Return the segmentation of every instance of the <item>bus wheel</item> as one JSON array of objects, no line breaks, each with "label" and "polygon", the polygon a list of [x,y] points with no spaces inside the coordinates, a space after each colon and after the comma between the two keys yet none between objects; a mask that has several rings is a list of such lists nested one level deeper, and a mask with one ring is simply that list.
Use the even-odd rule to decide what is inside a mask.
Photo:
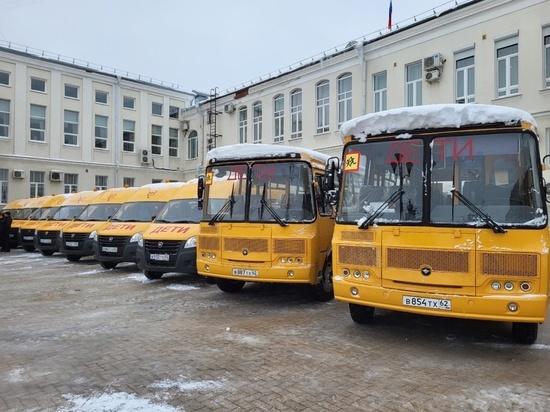
[{"label": "bus wheel", "polygon": [[24,246],[24,250],[27,252],[33,252],[35,251],[35,247],[33,246]]},{"label": "bus wheel", "polygon": [[105,269],[111,269],[115,268],[117,264],[116,262],[106,261],[100,261],[100,266]]},{"label": "bus wheel", "polygon": [[375,308],[373,307],[367,306],[354,304],[349,302],[349,308],[351,317],[353,321],[359,324],[372,324]]},{"label": "bus wheel", "polygon": [[326,302],[332,300],[334,297],[334,293],[332,281],[332,266],[331,259],[328,259],[325,263],[320,281],[315,285],[313,285],[315,298],[321,302]]},{"label": "bus wheel", "polygon": [[144,275],[150,280],[160,279],[162,277],[163,273],[163,272],[145,271],[144,270]]},{"label": "bus wheel", "polygon": [[65,255],[66,259],[69,261],[74,262],[80,260],[81,256],[79,255]]},{"label": "bus wheel", "polygon": [[513,340],[518,343],[527,344],[532,344],[536,341],[538,334],[538,323],[526,323],[514,322],[512,325],[512,330]]},{"label": "bus wheel", "polygon": [[50,250],[40,250],[41,254],[44,256],[50,256],[54,254],[54,251]]},{"label": "bus wheel", "polygon": [[216,283],[219,289],[225,292],[229,293],[233,293],[238,292],[244,287],[245,281],[232,280],[226,279],[217,278]]}]

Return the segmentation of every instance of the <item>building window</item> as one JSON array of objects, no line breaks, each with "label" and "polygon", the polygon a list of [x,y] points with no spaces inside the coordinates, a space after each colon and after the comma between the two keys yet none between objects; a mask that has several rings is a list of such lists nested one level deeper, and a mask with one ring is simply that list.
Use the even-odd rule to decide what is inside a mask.
[{"label": "building window", "polygon": [[544,45],[545,65],[545,86],[550,89],[550,27],[546,27],[545,29],[544,27]]},{"label": "building window", "polygon": [[198,157],[198,136],[197,132],[193,130],[189,133],[187,145],[187,159],[194,159]]},{"label": "building window", "polygon": [[253,143],[261,143],[262,141],[262,102],[257,102],[252,106],[253,116]]},{"label": "building window", "polygon": [[169,117],[174,119],[178,119],[179,118],[179,114],[180,110],[179,107],[173,106],[169,106]]},{"label": "building window", "polygon": [[152,115],[158,116],[162,116],[162,110],[163,106],[161,103],[153,102],[152,103]]},{"label": "building window", "polygon": [[0,84],[9,86],[10,84],[10,73],[8,72],[0,71]]},{"label": "building window", "polygon": [[179,142],[178,138],[179,132],[177,128],[169,128],[169,156],[172,157],[178,157],[179,155]]},{"label": "building window", "polygon": [[95,175],[95,187],[99,190],[106,190],[108,186],[108,176]]},{"label": "building window", "polygon": [[30,197],[33,198],[37,197],[44,196],[44,190],[45,172],[41,171],[30,171]]},{"label": "building window", "polygon": [[108,129],[108,117],[99,115],[95,115],[95,128],[94,126],[95,134],[95,148],[107,149]]},{"label": "building window", "polygon": [[30,104],[30,141],[45,142],[46,117],[46,107],[38,105]]},{"label": "building window", "polygon": [[8,178],[9,170],[7,169],[0,169],[0,203],[6,204],[8,201],[7,202],[8,196]]},{"label": "building window", "polygon": [[64,110],[64,145],[78,146],[78,121],[79,113],[74,111]]},{"label": "building window", "polygon": [[31,90],[33,91],[42,92],[46,92],[46,80],[42,79],[36,78],[31,77]]},{"label": "building window", "polygon": [[6,138],[10,136],[9,132],[10,120],[10,101],[8,100],[0,99],[0,137],[6,137]]},{"label": "building window", "polygon": [[108,93],[104,91],[96,90],[95,93],[95,102],[98,103],[103,104],[107,104],[108,102]]},{"label": "building window", "polygon": [[474,60],[474,56],[472,55],[465,57],[457,58],[456,63],[456,103],[471,103],[475,101],[475,81]]},{"label": "building window", "polygon": [[502,97],[516,94],[520,91],[518,86],[519,72],[518,37],[513,37],[502,40],[496,42],[497,66],[497,83],[498,87],[497,92],[497,97]]},{"label": "building window", "polygon": [[131,109],[134,110],[135,108],[135,98],[124,96],[123,99],[123,107],[127,109]]},{"label": "building window", "polygon": [[123,177],[123,187],[134,187],[135,185],[135,178],[131,177]]},{"label": "building window", "polygon": [[422,62],[416,62],[406,66],[406,105],[409,107],[415,106],[422,105]]},{"label": "building window", "polygon": [[387,110],[387,72],[383,72],[373,75],[373,100],[374,112],[378,112],[380,111]]},{"label": "building window", "polygon": [[77,193],[78,191],[78,174],[73,174],[65,173],[64,176],[64,193],[66,194]]},{"label": "building window", "polygon": [[352,78],[351,74],[347,73],[339,77],[338,82],[338,128],[344,122],[351,119],[352,115]]},{"label": "building window", "polygon": [[273,113],[274,121],[274,142],[280,142],[284,140],[284,95],[278,95],[274,97],[274,115]]},{"label": "building window", "polygon": [[123,120],[123,152],[135,152],[135,121],[127,120]]},{"label": "building window", "polygon": [[156,125],[152,125],[151,130],[151,153],[155,155],[162,155],[162,126]]},{"label": "building window", "polygon": [[302,138],[302,90],[296,90],[291,93],[290,98],[291,127],[291,133],[290,138],[293,139]]},{"label": "building window", "polygon": [[74,85],[66,84],[65,85],[65,89],[64,93],[65,97],[71,98],[78,99],[78,97],[79,87]]},{"label": "building window", "polygon": [[317,118],[317,126],[316,133],[324,133],[329,131],[329,90],[329,82],[325,80],[319,83],[316,88],[316,96]]},{"label": "building window", "polygon": [[243,107],[239,109],[239,143],[247,143],[247,107]]}]

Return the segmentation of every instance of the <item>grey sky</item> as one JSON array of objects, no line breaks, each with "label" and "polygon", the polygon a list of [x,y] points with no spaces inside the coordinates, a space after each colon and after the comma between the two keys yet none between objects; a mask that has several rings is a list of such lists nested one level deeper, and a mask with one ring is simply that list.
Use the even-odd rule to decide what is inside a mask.
[{"label": "grey sky", "polygon": [[[0,47],[10,42],[64,56],[181,85],[185,91],[196,90],[208,93],[214,86],[223,91],[293,64],[378,31],[387,32],[389,0],[278,0],[274,2],[243,0],[203,0],[199,1],[169,0],[0,0]],[[435,10],[440,12],[454,6],[455,0],[393,0],[393,24],[405,23],[414,16],[423,17]],[[467,0],[458,0],[459,5]]]}]

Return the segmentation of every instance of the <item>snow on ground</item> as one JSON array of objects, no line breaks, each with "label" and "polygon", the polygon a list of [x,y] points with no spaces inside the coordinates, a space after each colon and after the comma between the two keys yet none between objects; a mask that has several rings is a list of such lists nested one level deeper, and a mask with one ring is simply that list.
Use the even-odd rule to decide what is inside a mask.
[{"label": "snow on ground", "polygon": [[70,407],[57,409],[57,412],[95,412],[99,411],[120,412],[176,412],[184,410],[167,405],[157,403],[145,398],[141,398],[134,395],[122,392],[108,394],[93,394],[89,396],[74,395],[70,394],[64,396],[70,404]]}]

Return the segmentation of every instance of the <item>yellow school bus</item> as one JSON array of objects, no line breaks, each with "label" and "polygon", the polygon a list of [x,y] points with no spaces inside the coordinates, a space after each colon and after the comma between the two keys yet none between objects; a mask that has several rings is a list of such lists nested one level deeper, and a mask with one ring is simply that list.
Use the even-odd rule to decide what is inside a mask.
[{"label": "yellow school bus", "polygon": [[23,223],[27,221],[32,213],[37,210],[37,207],[31,207],[27,205],[31,204],[35,198],[26,198],[13,201],[7,204],[1,211],[10,211],[12,219],[11,227],[9,233],[10,247],[15,248],[19,246],[19,229]]},{"label": "yellow school bus", "polygon": [[93,242],[96,236],[97,231],[107,224],[108,220],[114,215],[125,201],[134,194],[137,188],[133,187],[126,188],[117,188],[107,189],[102,192],[90,202],[78,217],[63,227],[61,235],[60,253],[64,255],[67,260],[72,261],[77,261],[86,256],[91,256],[94,254],[93,247]]},{"label": "yellow school bus", "polygon": [[213,278],[223,292],[237,292],[248,282],[299,283],[312,285],[318,301],[326,301],[334,298],[331,277],[330,241],[334,224],[330,208],[325,203],[321,185],[329,156],[314,151],[286,146],[254,144],[239,144],[214,149],[207,153],[207,165],[204,177],[199,178],[199,203],[203,208],[197,247],[197,270],[199,274]]},{"label": "yellow school bus", "polygon": [[33,252],[35,249],[34,237],[36,229],[44,222],[52,219],[59,209],[61,205],[71,194],[62,194],[60,195],[55,195],[43,196],[38,198],[34,198],[32,202],[29,202],[28,206],[33,207],[38,207],[19,228],[18,235],[19,244],[26,252]]},{"label": "yellow school bus", "polygon": [[513,340],[529,344],[536,341],[539,323],[545,322],[548,306],[549,236],[546,202],[536,125],[531,115],[518,109],[488,105],[467,104],[463,105],[433,105],[396,109],[367,115],[343,123],[341,130],[344,141],[337,217],[332,245],[335,299],[349,303],[350,316],[356,323],[367,324],[373,322],[375,308],[449,317],[511,322]]},{"label": "yellow school bus", "polygon": [[173,193],[170,200],[165,204],[149,227],[143,233],[137,244],[136,254],[138,267],[143,270],[145,276],[149,279],[160,279],[164,273],[172,272],[181,273],[196,273],[196,237],[199,231],[199,224],[201,212],[198,208],[197,199],[197,178],[183,185]]}]

